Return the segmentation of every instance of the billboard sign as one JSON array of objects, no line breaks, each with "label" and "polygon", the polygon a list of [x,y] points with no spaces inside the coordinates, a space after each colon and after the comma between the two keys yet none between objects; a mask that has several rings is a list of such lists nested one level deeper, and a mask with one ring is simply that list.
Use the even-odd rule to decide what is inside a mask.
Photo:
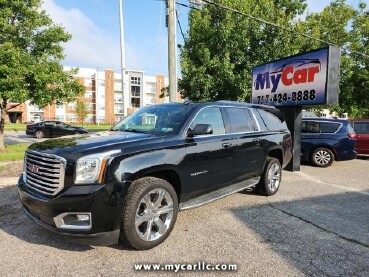
[{"label": "billboard sign", "polygon": [[333,104],[337,103],[338,99],[339,72],[340,58],[340,48],[330,46],[324,48],[293,56],[266,64],[254,67],[252,73],[252,88],[251,103],[277,106],[299,106],[312,105]]}]

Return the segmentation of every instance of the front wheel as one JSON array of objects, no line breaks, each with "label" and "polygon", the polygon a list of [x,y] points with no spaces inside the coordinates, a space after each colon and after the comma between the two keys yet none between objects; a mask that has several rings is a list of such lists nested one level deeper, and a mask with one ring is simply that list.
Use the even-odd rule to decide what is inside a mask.
[{"label": "front wheel", "polygon": [[326,167],[330,166],[333,162],[334,160],[334,156],[331,150],[330,150],[326,148],[316,148],[311,155],[311,160],[314,165],[318,167]]},{"label": "front wheel", "polygon": [[169,235],[173,228],[177,217],[178,207],[178,202],[176,193],[174,189],[169,183],[164,180],[152,177],[144,177],[133,182],[128,190],[123,209],[122,217],[122,221],[120,233],[120,240],[122,243],[139,250],[144,250],[152,248],[163,242]]},{"label": "front wheel", "polygon": [[40,139],[44,137],[44,133],[41,131],[36,131],[35,136],[35,137]]},{"label": "front wheel", "polygon": [[270,196],[275,194],[278,190],[280,185],[282,173],[282,168],[280,163],[278,159],[270,157],[268,157],[260,180],[256,187],[259,193],[266,196]]}]

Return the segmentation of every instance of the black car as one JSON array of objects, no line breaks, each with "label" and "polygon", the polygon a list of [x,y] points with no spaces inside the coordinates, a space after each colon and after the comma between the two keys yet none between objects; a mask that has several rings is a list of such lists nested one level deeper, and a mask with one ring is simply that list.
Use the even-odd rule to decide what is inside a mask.
[{"label": "black car", "polygon": [[25,171],[19,179],[18,187],[20,199],[26,214],[33,220],[47,228],[66,235],[79,241],[93,244],[121,242],[137,249],[149,249],[161,243],[167,238],[175,223],[178,211],[196,207],[244,189],[254,187],[262,194],[268,196],[277,193],[281,181],[282,169],[290,161],[292,153],[291,135],[280,112],[273,107],[232,102],[192,103],[193,102],[154,105],[142,108],[127,117],[113,127],[110,132],[85,136],[63,138],[32,144],[25,153]]},{"label": "black car", "polygon": [[334,160],[339,161],[355,159],[358,153],[355,151],[356,135],[348,120],[343,119],[323,118],[306,118],[302,120],[301,135],[301,157],[303,161],[309,161],[314,165],[318,167],[327,167],[331,165]]},{"label": "black car", "polygon": [[88,133],[87,129],[80,127],[76,127],[60,121],[43,121],[41,122],[27,125],[26,132],[27,136],[28,135],[34,136],[38,138],[49,137],[58,137],[67,135],[80,134],[84,134]]}]

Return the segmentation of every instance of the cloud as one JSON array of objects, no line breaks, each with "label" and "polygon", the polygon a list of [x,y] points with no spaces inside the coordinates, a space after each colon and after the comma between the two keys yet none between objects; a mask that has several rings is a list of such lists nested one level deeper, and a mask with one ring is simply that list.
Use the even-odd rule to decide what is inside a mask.
[{"label": "cloud", "polygon": [[[119,34],[114,37],[95,25],[95,23],[80,10],[75,8],[67,9],[57,5],[51,0],[44,0],[43,7],[56,24],[60,24],[64,27],[66,31],[72,35],[72,39],[65,44],[64,46],[66,57],[62,64],[69,66],[86,67],[105,69],[105,68],[110,68],[116,70],[120,70],[120,63],[121,59],[120,52],[120,45]],[[131,66],[140,66],[140,60],[133,49],[129,45],[125,44],[126,56],[130,57],[129,61],[125,62]]]}]

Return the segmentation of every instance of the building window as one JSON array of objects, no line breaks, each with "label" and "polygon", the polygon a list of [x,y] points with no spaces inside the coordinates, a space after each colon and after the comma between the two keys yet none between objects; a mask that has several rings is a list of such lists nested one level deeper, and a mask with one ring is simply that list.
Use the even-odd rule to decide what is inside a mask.
[{"label": "building window", "polygon": [[105,110],[105,106],[104,105],[100,105],[99,108],[99,110]]},{"label": "building window", "polygon": [[87,110],[93,110],[93,103],[86,103]]},{"label": "building window", "polygon": [[76,108],[76,102],[71,102],[69,103],[68,104],[68,109],[71,110],[75,110]]},{"label": "building window", "polygon": [[92,87],[92,79],[89,78],[85,78],[84,81],[84,85],[87,87]]},{"label": "building window", "polygon": [[64,115],[56,115],[56,120],[60,121],[64,121],[65,119],[64,120]]},{"label": "building window", "polygon": [[56,109],[64,109],[65,107],[65,105],[63,104],[59,105],[56,105]]},{"label": "building window", "polygon": [[131,85],[136,85],[140,86],[141,84],[141,78],[139,77],[131,77]]},{"label": "building window", "polygon": [[105,116],[99,116],[98,119],[99,123],[104,123],[105,121]]},{"label": "building window", "polygon": [[140,97],[140,86],[131,86],[131,96],[134,97]]},{"label": "building window", "polygon": [[77,122],[77,118],[76,115],[67,115],[67,120],[65,121],[73,123]]},{"label": "building window", "polygon": [[86,91],[85,96],[85,98],[93,98],[93,92],[91,91]]}]

